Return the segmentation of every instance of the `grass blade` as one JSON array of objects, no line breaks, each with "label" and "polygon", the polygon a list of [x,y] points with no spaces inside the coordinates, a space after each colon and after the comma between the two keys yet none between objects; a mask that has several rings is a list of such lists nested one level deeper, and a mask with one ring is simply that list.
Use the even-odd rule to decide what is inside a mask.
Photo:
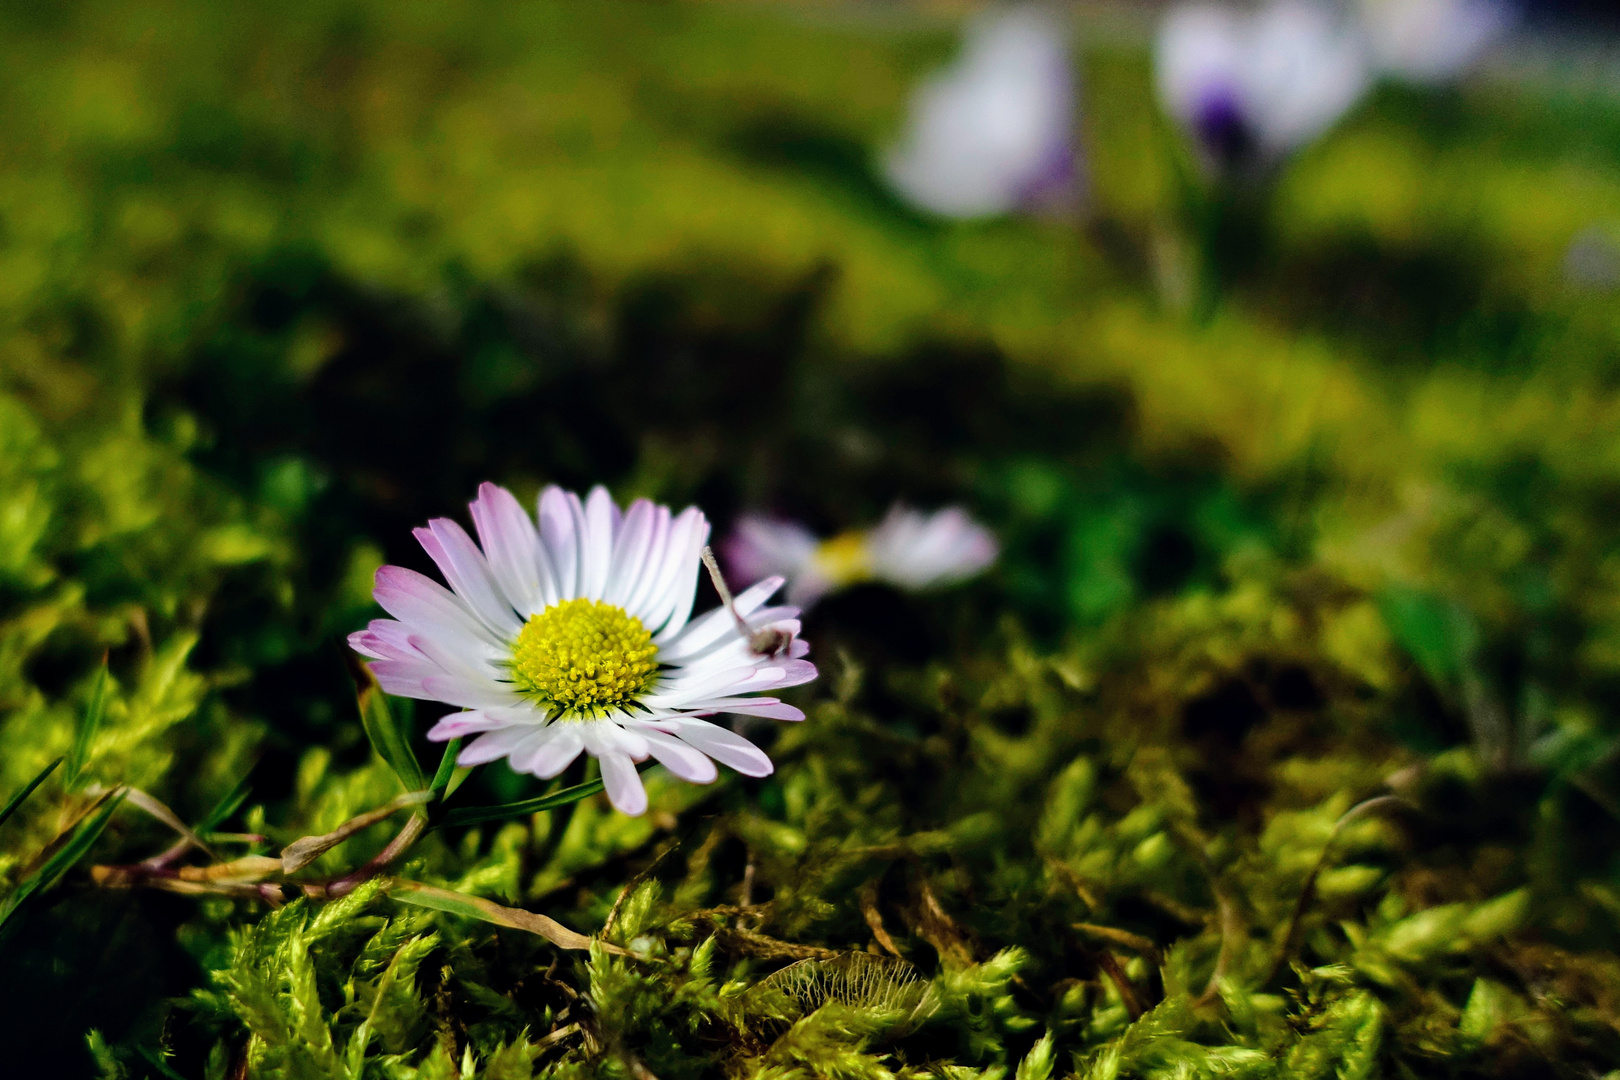
[{"label": "grass blade", "polygon": [[80,824],[70,839],[31,875],[22,881],[0,906],[0,931],[4,930],[10,917],[34,895],[49,889],[86,855],[104,831],[124,798],[126,791],[121,788],[108,796],[98,810]]},{"label": "grass blade", "polygon": [[457,767],[455,762],[463,741],[460,737],[450,740],[446,745],[443,755],[430,785],[430,790],[442,798],[446,796],[446,790]]},{"label": "grass blade", "polygon": [[194,827],[196,833],[205,834],[215,831],[241,807],[251,792],[247,775],[240,781],[215,804]]},{"label": "grass blade", "polygon": [[516,818],[566,805],[582,800],[603,790],[603,781],[598,778],[556,792],[524,800],[495,805],[457,808],[447,811],[437,823],[441,827],[455,827]]},{"label": "grass blade", "polygon": [[96,675],[90,699],[66,759],[63,780],[65,786],[69,791],[75,789],[89,758],[94,741],[105,715],[110,677],[107,657],[104,653],[101,667]]},{"label": "grass blade", "polygon": [[58,757],[46,766],[40,773],[13,796],[0,811],[0,826],[4,823],[45,779],[63,762],[64,758]]}]

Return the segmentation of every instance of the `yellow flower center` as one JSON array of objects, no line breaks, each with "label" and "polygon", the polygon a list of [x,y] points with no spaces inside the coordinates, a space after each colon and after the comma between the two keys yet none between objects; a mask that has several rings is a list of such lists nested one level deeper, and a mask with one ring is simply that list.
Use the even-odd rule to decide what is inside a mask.
[{"label": "yellow flower center", "polygon": [[861,531],[849,531],[823,541],[817,548],[813,556],[814,566],[826,580],[836,588],[867,580],[871,575],[871,568],[866,543],[866,534]]},{"label": "yellow flower center", "polygon": [[657,647],[640,620],[614,605],[582,598],[562,601],[529,618],[519,634],[510,663],[515,685],[555,705],[563,716],[593,715],[608,708],[625,706],[650,687],[657,665]]}]

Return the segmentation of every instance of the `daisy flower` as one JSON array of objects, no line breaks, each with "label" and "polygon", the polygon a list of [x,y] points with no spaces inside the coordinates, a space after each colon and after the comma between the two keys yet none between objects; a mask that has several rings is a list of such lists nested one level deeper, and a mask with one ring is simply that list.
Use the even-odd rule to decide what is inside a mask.
[{"label": "daisy flower", "polygon": [[897,192],[914,206],[945,217],[970,218],[1002,214],[1015,209],[1068,209],[1080,194],[1075,145],[1075,80],[1066,27],[1045,8],[1027,5],[982,16],[969,27],[959,59],[921,84],[912,97],[907,131],[883,159],[884,174]]},{"label": "daisy flower", "polygon": [[742,580],[772,580],[768,575],[782,575],[789,581],[789,602],[808,607],[828,592],[862,582],[879,581],[912,591],[954,583],[974,576],[995,561],[998,551],[994,536],[959,507],[949,507],[930,514],[896,504],[876,528],[853,530],[822,541],[800,523],[755,515],[742,516],[723,548],[729,566]]},{"label": "daisy flower", "polygon": [[[597,758],[608,797],[617,809],[632,816],[644,812],[648,799],[634,763],[652,757],[680,778],[699,784],[715,780],[717,762],[756,778],[773,772],[771,760],[748,740],[703,718],[721,712],[802,721],[802,711],[762,693],[811,681],[817,673],[798,634],[798,609],[764,604],[784,583],[780,577],[762,580],[736,597],[735,615],[723,607],[691,619],[701,555],[711,527],[699,509],[672,512],[643,498],[622,511],[601,486],[584,500],[553,485],[540,494],[537,523],[506,489],[486,482],[470,506],[478,543],[451,519],[436,519],[414,533],[450,587],[403,567],[384,566],[376,573],[374,599],[394,618],[376,620],[349,638],[387,693],[459,706],[428,731],[435,742],[477,734],[460,752],[457,764],[471,766],[505,758],[515,771],[555,778],[583,752]],[[777,631],[788,646],[778,657],[755,654],[739,618],[750,632]]]}]

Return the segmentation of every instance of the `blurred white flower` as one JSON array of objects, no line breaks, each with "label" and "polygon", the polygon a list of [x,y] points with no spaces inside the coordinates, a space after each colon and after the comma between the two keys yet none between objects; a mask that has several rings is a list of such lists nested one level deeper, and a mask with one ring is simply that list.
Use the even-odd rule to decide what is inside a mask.
[{"label": "blurred white flower", "polygon": [[1435,84],[1453,80],[1506,34],[1515,19],[1515,10],[1502,0],[1361,0],[1361,13],[1375,61],[1382,71],[1413,82]]},{"label": "blurred white flower", "polygon": [[1275,0],[1255,10],[1241,10],[1204,2],[1173,8],[1163,20],[1155,41],[1155,78],[1163,108],[1190,131],[1210,166],[1233,171],[1272,163],[1323,134],[1362,98],[1371,83],[1372,71],[1367,43],[1359,27],[1328,5],[1307,0]]},{"label": "blurred white flower", "polygon": [[822,541],[800,523],[745,514],[722,547],[729,568],[740,580],[751,582],[776,574],[788,578],[788,602],[806,607],[830,591],[864,582],[883,582],[912,591],[966,580],[989,566],[999,554],[993,535],[959,507],[948,507],[931,514],[895,505],[878,525],[868,530],[852,530]]},{"label": "blurred white flower", "polygon": [[1580,290],[1610,292],[1620,285],[1620,243],[1617,239],[1618,232],[1611,225],[1594,223],[1580,230],[1572,239],[1566,250],[1563,265],[1566,282]]},{"label": "blurred white flower", "polygon": [[1065,26],[1048,11],[1031,5],[987,14],[970,25],[959,59],[921,84],[912,97],[907,132],[883,157],[883,170],[890,184],[908,201],[925,210],[948,217],[969,218],[1001,214],[1017,208],[1038,208],[1075,200],[1078,187],[1074,144],[1075,82]]}]

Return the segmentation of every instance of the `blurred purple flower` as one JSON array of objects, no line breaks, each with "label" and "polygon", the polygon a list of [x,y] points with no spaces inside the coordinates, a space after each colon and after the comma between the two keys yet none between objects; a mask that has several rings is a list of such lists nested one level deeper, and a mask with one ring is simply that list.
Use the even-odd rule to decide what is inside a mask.
[{"label": "blurred purple flower", "polygon": [[959,507],[949,507],[930,514],[896,504],[879,524],[870,530],[852,530],[823,541],[798,522],[745,514],[721,547],[729,568],[741,581],[753,582],[775,574],[788,578],[788,602],[806,607],[830,591],[867,581],[885,582],[912,591],[963,581],[987,568],[999,554],[994,536]]},{"label": "blurred purple flower", "polygon": [[1076,87],[1066,27],[1047,10],[1029,5],[984,15],[969,26],[960,58],[922,83],[912,96],[908,129],[883,158],[883,172],[892,186],[908,203],[945,217],[970,218],[998,215],[1017,209],[1065,209],[1077,202],[1080,186],[1074,141]]},{"label": "blurred purple flower", "polygon": [[1360,100],[1371,83],[1372,71],[1366,40],[1359,27],[1327,5],[1309,0],[1277,0],[1249,11],[1202,2],[1173,8],[1164,18],[1155,41],[1155,72],[1158,94],[1165,109],[1191,132],[1207,165],[1220,172],[1240,172],[1270,165],[1323,134]]}]

